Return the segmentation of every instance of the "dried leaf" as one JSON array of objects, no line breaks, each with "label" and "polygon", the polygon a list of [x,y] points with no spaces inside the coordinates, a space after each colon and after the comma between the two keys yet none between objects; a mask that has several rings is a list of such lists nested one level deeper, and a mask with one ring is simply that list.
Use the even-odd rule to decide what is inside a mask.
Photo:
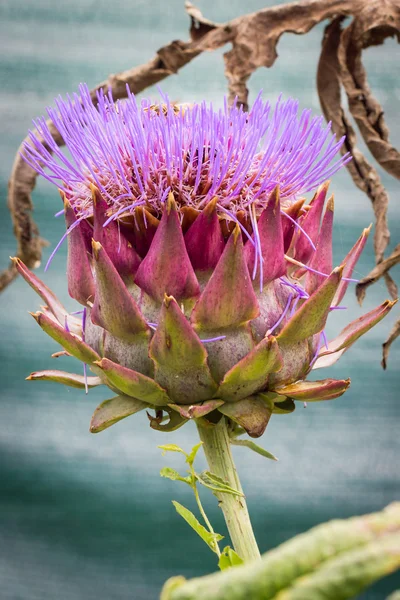
[{"label": "dried leaf", "polygon": [[[371,285],[378,281],[382,276],[386,275],[391,268],[400,262],[400,243],[395,248],[390,256],[378,264],[369,274],[359,281],[356,287],[356,295],[360,305],[363,301],[366,293],[366,289]],[[393,299],[398,298],[398,290],[396,285],[393,280],[391,280],[393,287],[389,290]]]},{"label": "dried leaf", "polygon": [[400,179],[400,153],[389,143],[389,131],[384,119],[384,112],[378,101],[374,97],[368,84],[366,72],[361,59],[362,51],[370,46],[382,44],[386,37],[397,36],[400,43],[400,14],[398,2],[393,0],[386,1],[382,11],[382,0],[369,0],[350,25],[343,31],[338,52],[338,59],[340,64],[341,80],[349,101],[349,109],[356,122],[362,136],[372,154],[377,161],[387,172]]},{"label": "dried leaf", "polygon": [[383,356],[381,364],[382,364],[383,369],[387,369],[387,360],[389,352],[391,345],[400,335],[400,318],[395,324],[392,330],[391,331],[389,336],[383,345]]},{"label": "dried leaf", "polygon": [[204,17],[199,9],[190,2],[185,2],[185,8],[187,12],[191,19],[190,35],[192,40],[200,39],[206,34],[210,31],[218,27],[217,24],[209,20]]},{"label": "dried leaf", "polygon": [[246,109],[248,105],[248,92],[246,84],[252,73],[260,67],[272,67],[278,55],[276,48],[282,33],[289,32],[299,34],[305,34],[318,23],[341,13],[347,15],[352,14],[359,4],[351,1],[314,0],[310,2],[294,2],[263,9],[257,12],[240,17],[227,24],[232,30],[232,49],[224,55],[225,67],[225,74],[228,80],[229,90],[229,100],[232,102],[236,96],[239,102]]},{"label": "dried leaf", "polygon": [[317,73],[317,86],[322,110],[327,120],[332,122],[332,128],[338,137],[346,136],[345,142],[342,147],[342,153],[350,152],[353,158],[346,166],[356,186],[368,195],[372,203],[376,222],[374,240],[374,246],[377,263],[382,260],[390,238],[387,220],[388,195],[375,168],[368,162],[356,145],[356,134],[341,104],[341,74],[338,53],[341,40],[342,30],[341,25],[343,18],[339,16],[326,27],[322,47]]}]

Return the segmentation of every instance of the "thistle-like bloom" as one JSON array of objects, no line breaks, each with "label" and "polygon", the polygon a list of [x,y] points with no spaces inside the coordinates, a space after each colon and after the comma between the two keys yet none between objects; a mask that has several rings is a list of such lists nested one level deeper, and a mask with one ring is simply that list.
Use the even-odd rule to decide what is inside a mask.
[{"label": "thistle-like bloom", "polygon": [[[45,310],[34,315],[41,328],[95,373],[95,377],[77,375],[55,371],[33,372],[29,379],[46,379],[81,388],[105,384],[117,395],[97,407],[90,429],[96,432],[146,407],[156,409],[149,422],[154,429],[171,431],[194,417],[216,422],[223,414],[254,437],[262,435],[272,413],[292,413],[296,400],[313,401],[337,398],[348,388],[349,380],[306,381],[309,371],[335,363],[351,344],[387,314],[393,303],[387,301],[345,328],[337,338],[328,344],[323,330],[329,313],[339,307],[370,230],[364,231],[339,268],[332,269],[333,198],[327,199],[327,179],[348,159],[347,155],[333,163],[341,145],[320,118],[312,118],[308,110],[298,116],[298,102],[279,100],[273,111],[258,97],[249,114],[236,106],[218,111],[207,105],[172,105],[165,97],[159,106],[144,101],[139,108],[133,95],[115,105],[111,96],[98,95],[95,107],[85,86],[77,97],[57,101],[57,111],[47,111],[69,149],[69,157],[56,145],[43,119],[35,123],[39,135],[32,132],[23,157],[40,173],[61,189],[67,226],[69,294],[83,306],[82,319],[68,314],[50,290],[16,258],[17,269],[46,302]],[[308,206],[301,194],[317,189]]]}]

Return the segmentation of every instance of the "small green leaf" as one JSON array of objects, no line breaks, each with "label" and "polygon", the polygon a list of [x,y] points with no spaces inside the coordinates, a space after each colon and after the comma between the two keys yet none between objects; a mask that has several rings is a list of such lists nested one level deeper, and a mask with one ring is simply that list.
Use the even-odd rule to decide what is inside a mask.
[{"label": "small green leaf", "polygon": [[232,566],[229,558],[227,554],[225,554],[225,550],[219,557],[218,566],[221,571],[225,570],[231,567]]},{"label": "small green leaf", "polygon": [[228,554],[231,561],[232,566],[238,566],[244,563],[243,559],[231,548],[229,548],[229,550]]},{"label": "small green leaf", "polygon": [[244,561],[240,557],[230,546],[226,546],[223,550],[220,557],[218,564],[220,570],[225,570],[225,569],[241,565]]},{"label": "small green leaf", "polygon": [[275,461],[278,461],[278,458],[269,452],[252,441],[247,439],[243,440],[235,439],[231,439],[231,445],[244,446],[248,448],[264,457],[268,458]]},{"label": "small green leaf", "polygon": [[193,464],[198,451],[201,447],[203,444],[203,442],[201,442],[199,443],[193,447],[190,453],[187,457],[186,461],[191,467]]},{"label": "small green leaf", "polygon": [[181,481],[186,483],[191,486],[192,480],[191,476],[184,477],[180,475],[177,471],[169,467],[163,467],[160,472],[160,476],[163,477],[167,478],[174,481]]},{"label": "small green leaf", "polygon": [[176,501],[172,501],[175,508],[178,513],[192,528],[210,548],[214,552],[216,552],[216,548],[217,542],[224,538],[220,534],[214,533],[209,532],[205,527],[201,525],[192,512]]},{"label": "small green leaf", "polygon": [[159,448],[163,451],[162,455],[164,456],[167,452],[177,452],[182,454],[186,456],[187,457],[188,456],[186,452],[178,446],[174,444],[168,444],[164,445],[159,445],[158,448]]},{"label": "small green leaf", "polygon": [[218,476],[214,474],[209,471],[204,471],[201,473],[196,475],[197,480],[203,485],[207,487],[215,492],[222,493],[227,493],[243,497],[245,495],[243,493],[238,491],[231,487],[228,483]]}]

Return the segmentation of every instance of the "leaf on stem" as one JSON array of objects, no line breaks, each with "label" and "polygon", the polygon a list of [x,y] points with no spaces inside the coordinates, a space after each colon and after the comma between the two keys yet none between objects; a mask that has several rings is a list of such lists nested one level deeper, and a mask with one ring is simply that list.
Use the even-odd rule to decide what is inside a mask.
[{"label": "leaf on stem", "polygon": [[156,447],[160,448],[163,452],[162,454],[163,456],[168,452],[177,452],[182,454],[186,456],[187,457],[188,456],[186,452],[178,446],[174,444],[168,444],[164,445],[160,445]]},{"label": "leaf on stem", "polygon": [[217,553],[217,542],[223,539],[223,536],[217,533],[212,533],[208,531],[203,525],[201,525],[192,512],[176,501],[172,501],[175,508],[178,513],[192,528],[210,548],[213,552]]},{"label": "leaf on stem", "polygon": [[214,474],[209,471],[204,471],[198,475],[196,472],[196,478],[201,484],[210,489],[214,492],[221,493],[227,493],[233,495],[244,497],[243,493],[233,488],[225,481],[220,477]]},{"label": "leaf on stem", "polygon": [[188,485],[192,485],[192,477],[190,476],[184,477],[179,474],[175,469],[168,467],[163,467],[160,471],[160,476],[163,477],[167,478],[174,481],[181,481],[187,483]]},{"label": "leaf on stem", "polygon": [[275,461],[279,461],[277,457],[260,446],[254,442],[250,440],[244,439],[246,440],[235,439],[237,438],[231,438],[231,445],[243,446],[248,448],[253,451],[262,456]]},{"label": "leaf on stem", "polygon": [[193,447],[189,455],[187,455],[186,463],[187,462],[191,467],[193,464],[195,459],[199,449],[200,449],[203,444],[203,442],[199,442],[198,444]]},{"label": "leaf on stem", "polygon": [[221,571],[229,568],[241,565],[244,561],[240,557],[230,546],[226,546],[223,550],[219,559],[218,565]]}]

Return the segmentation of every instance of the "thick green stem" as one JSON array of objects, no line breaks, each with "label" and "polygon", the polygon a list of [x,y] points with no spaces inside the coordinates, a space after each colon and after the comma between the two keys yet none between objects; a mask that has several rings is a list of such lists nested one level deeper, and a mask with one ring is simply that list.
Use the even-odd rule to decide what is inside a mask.
[{"label": "thick green stem", "polygon": [[[234,464],[230,446],[230,442],[225,418],[223,417],[218,424],[211,426],[205,426],[198,421],[198,429],[210,471],[222,478],[233,488],[242,492],[240,481]],[[230,536],[235,550],[244,561],[248,561],[260,558],[260,553],[254,535],[246,503],[245,498],[227,493],[216,494],[223,512]]]}]

